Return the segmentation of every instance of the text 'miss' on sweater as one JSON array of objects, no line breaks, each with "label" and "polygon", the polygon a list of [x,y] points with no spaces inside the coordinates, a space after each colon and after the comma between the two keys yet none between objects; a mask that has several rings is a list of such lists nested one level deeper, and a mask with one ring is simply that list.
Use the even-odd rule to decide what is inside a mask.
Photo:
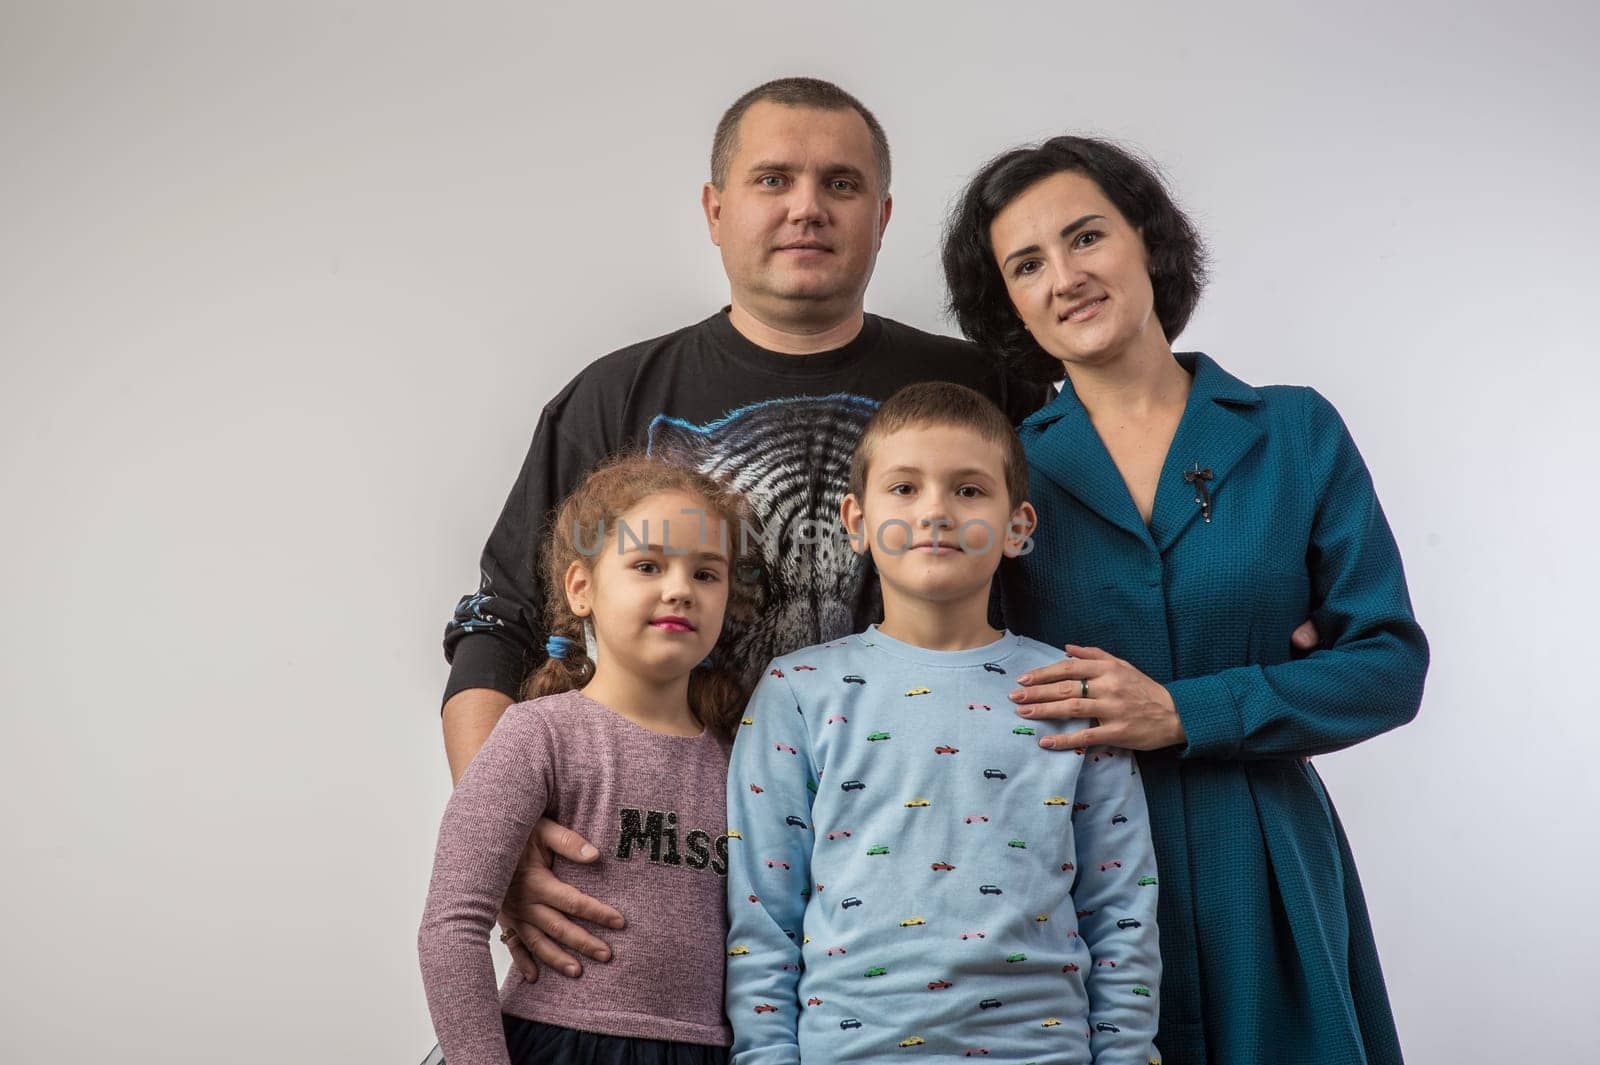
[{"label": "text 'miss' on sweater", "polygon": [[969,1054],[1036,1063],[1154,1062],[1159,992],[1156,866],[1137,763],[1127,752],[1108,748],[1056,752],[1038,748],[1037,737],[1083,727],[1083,722],[1025,721],[1007,698],[1021,672],[1061,660],[1060,650],[1011,633],[985,647],[941,653],[906,644],[869,627],[865,633],[777,658],[754,694],[729,767],[729,918],[727,998],[736,1065],[958,1057]]},{"label": "text 'miss' on sweater", "polygon": [[[444,812],[419,942],[422,973],[435,1030],[448,1065],[507,1065],[501,1011],[549,1024],[614,1035],[726,1046],[732,1039],[722,1013],[724,899],[727,849],[724,791],[727,746],[708,731],[691,738],[647,731],[576,691],[512,705],[461,778]],[[497,997],[489,941],[500,907],[533,827],[543,815],[582,834],[603,852],[590,866],[556,859],[555,874],[578,890],[602,898],[629,916],[626,929],[605,932],[614,952],[611,963],[586,965],[581,981],[552,974],[528,984],[513,967]]]}]

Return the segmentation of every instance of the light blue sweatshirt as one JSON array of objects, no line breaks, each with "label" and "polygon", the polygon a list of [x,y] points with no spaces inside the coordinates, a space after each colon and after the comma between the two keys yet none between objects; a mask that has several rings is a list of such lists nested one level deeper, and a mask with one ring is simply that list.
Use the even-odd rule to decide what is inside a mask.
[{"label": "light blue sweatshirt", "polygon": [[984,648],[935,652],[895,640],[870,627],[865,633],[777,658],[756,689],[735,743],[728,775],[730,925],[725,998],[734,1030],[733,1065],[853,1062],[982,1056],[1011,1063],[1153,1063],[1159,996],[1156,868],[1137,763],[1127,752],[1108,748],[1056,752],[1038,748],[1038,736],[1082,728],[1083,722],[1029,722],[1007,698],[1021,672],[1061,660],[1060,650],[1011,633]]}]

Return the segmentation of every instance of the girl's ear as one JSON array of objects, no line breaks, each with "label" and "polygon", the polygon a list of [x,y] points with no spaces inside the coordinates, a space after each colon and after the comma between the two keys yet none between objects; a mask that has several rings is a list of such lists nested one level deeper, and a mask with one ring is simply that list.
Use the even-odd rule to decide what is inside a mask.
[{"label": "girl's ear", "polygon": [[564,586],[569,607],[576,616],[581,618],[589,616],[591,609],[590,603],[593,592],[593,575],[581,561],[574,560],[567,569],[564,580]]}]

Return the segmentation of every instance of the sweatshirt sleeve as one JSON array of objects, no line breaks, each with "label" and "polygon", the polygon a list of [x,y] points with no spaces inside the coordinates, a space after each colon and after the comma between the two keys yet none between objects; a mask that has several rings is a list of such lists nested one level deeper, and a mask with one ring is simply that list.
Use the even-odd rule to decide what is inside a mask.
[{"label": "sweatshirt sleeve", "polygon": [[1072,897],[1079,912],[1078,929],[1094,961],[1084,980],[1090,1007],[1091,1048],[1096,1065],[1145,1065],[1160,1058],[1153,1045],[1158,1025],[1161,964],[1157,918],[1157,868],[1143,787],[1134,754],[1117,748],[1095,747],[1084,751],[1073,816],[1077,871]]},{"label": "sweatshirt sleeve", "polygon": [[788,681],[769,672],[758,684],[745,713],[751,724],[741,726],[733,747],[728,775],[729,853],[729,918],[726,1005],[734,1036],[731,1065],[776,1065],[800,1062],[797,1036],[803,919],[811,881],[812,824],[810,788],[816,777],[804,716]]},{"label": "sweatshirt sleeve", "polygon": [[521,469],[483,551],[480,562],[480,583],[477,592],[461,597],[444,632],[444,652],[451,669],[444,700],[467,688],[490,688],[515,697],[526,674],[543,660],[543,583],[539,571],[539,550],[553,510],[607,452],[596,425],[581,434],[563,429],[554,402],[541,415]]},{"label": "sweatshirt sleeve", "polygon": [[1323,646],[1303,659],[1265,666],[1251,665],[1167,684],[1188,738],[1183,757],[1244,759],[1311,756],[1347,747],[1410,721],[1419,708],[1429,656],[1426,639],[1413,615],[1399,551],[1375,493],[1368,470],[1339,414],[1325,398],[1306,388],[1306,444],[1314,466],[1317,501],[1307,558],[1312,612]]},{"label": "sweatshirt sleeve", "polygon": [[552,777],[549,745],[537,718],[512,708],[501,719],[460,780],[444,811],[426,905],[418,936],[418,948],[425,991],[436,1034],[449,1065],[510,1065],[488,939],[535,822],[546,808]]}]

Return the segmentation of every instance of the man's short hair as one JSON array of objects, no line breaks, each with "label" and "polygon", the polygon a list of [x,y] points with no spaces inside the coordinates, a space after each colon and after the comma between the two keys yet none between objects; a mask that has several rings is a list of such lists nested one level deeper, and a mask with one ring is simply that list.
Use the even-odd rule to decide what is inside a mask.
[{"label": "man's short hair", "polygon": [[714,134],[711,157],[711,182],[719,190],[725,187],[730,166],[738,147],[738,127],[745,113],[756,103],[766,101],[788,107],[835,111],[854,110],[863,119],[871,135],[875,160],[881,180],[880,197],[887,196],[890,184],[891,168],[890,150],[885,132],[875,116],[854,96],[828,81],[809,77],[787,77],[769,81],[750,90],[737,99],[721,117]]},{"label": "man's short hair", "polygon": [[967,387],[947,382],[922,382],[902,388],[883,403],[867,422],[852,455],[849,473],[849,492],[862,499],[869,467],[877,442],[889,434],[910,428],[946,426],[972,430],[982,438],[999,445],[1003,455],[1003,472],[1012,510],[1028,500],[1028,465],[1021,441],[1006,415],[988,398]]}]

